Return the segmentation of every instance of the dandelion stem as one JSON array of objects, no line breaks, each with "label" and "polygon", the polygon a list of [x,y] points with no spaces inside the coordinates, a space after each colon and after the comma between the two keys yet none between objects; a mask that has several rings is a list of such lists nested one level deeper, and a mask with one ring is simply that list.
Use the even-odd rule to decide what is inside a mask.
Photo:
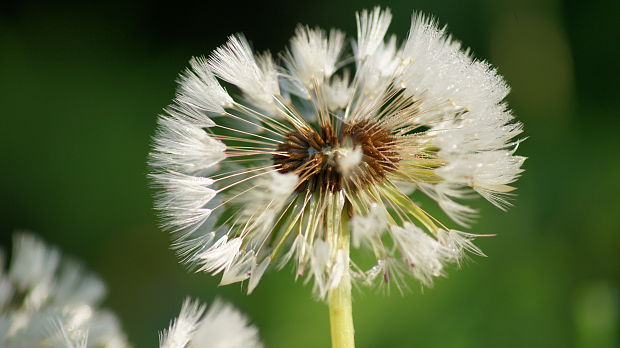
[{"label": "dandelion stem", "polygon": [[[351,287],[351,281],[349,272],[345,272],[338,286],[334,289],[330,291],[328,299],[329,310],[331,331],[332,348],[355,348],[354,337],[354,328],[352,314]],[[347,229],[346,218],[347,213],[345,209],[341,223],[340,234],[338,241],[338,247],[346,253],[345,258],[347,261],[349,258],[349,234]],[[349,269],[348,261],[345,269]]]},{"label": "dandelion stem", "polygon": [[329,307],[331,332],[332,348],[354,348],[354,329],[352,316],[351,287],[350,277],[348,273],[345,273],[339,285],[336,289],[332,290],[329,296]]}]

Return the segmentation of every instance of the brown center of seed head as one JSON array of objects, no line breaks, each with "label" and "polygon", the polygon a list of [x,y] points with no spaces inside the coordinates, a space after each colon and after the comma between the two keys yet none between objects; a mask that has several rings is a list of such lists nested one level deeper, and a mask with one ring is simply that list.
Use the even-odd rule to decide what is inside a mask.
[{"label": "brown center of seed head", "polygon": [[[376,122],[368,120],[364,120],[351,124],[343,124],[338,135],[332,126],[322,126],[319,132],[311,128],[291,132],[286,135],[286,139],[278,145],[276,153],[272,158],[280,173],[296,173],[299,177],[298,191],[309,189],[313,191],[319,189],[335,192],[345,189],[353,191],[374,182],[382,182],[388,173],[396,170],[400,157],[396,149],[397,138],[389,131]],[[338,166],[343,156],[356,156],[350,154],[361,150],[359,164],[353,159],[354,168]]]}]

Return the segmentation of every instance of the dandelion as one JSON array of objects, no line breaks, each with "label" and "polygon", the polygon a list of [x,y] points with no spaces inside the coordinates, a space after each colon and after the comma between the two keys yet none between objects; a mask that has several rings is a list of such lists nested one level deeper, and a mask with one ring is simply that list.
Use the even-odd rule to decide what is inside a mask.
[{"label": "dandelion", "polygon": [[72,260],[62,257],[58,250],[45,244],[33,235],[25,233],[19,233],[14,236],[13,256],[8,270],[4,270],[2,253],[0,251],[0,346],[10,348],[118,348],[129,347],[114,314],[98,307],[105,294],[105,286],[98,277],[84,270],[80,264]]},{"label": "dandelion", "polygon": [[[456,224],[467,228],[477,212],[463,201],[477,194],[504,210],[525,158],[515,155],[522,126],[514,120],[504,100],[510,88],[488,63],[475,59],[429,17],[414,13],[408,38],[401,42],[394,36],[385,37],[392,17],[390,11],[377,8],[357,13],[357,39],[350,44],[341,31],[299,26],[287,49],[275,59],[270,53],[254,53],[243,35],[235,35],[206,58],[194,58],[179,79],[179,89],[172,105],[161,115],[150,161],[153,181],[158,188],[156,207],[161,213],[164,227],[174,235],[173,245],[184,262],[197,270],[222,275],[222,284],[249,280],[247,290],[252,293],[266,269],[293,263],[297,276],[312,282],[317,297],[329,301],[334,347],[353,347],[350,294],[351,282],[393,284],[399,287],[406,283],[400,277],[409,274],[427,286],[436,277],[445,274],[445,265],[460,262],[466,253],[483,254],[472,242],[477,235],[459,231],[433,217],[411,198],[422,193],[436,202]],[[373,254],[377,263],[367,271],[350,258],[350,245]]]},{"label": "dandelion", "polygon": [[249,323],[248,319],[241,313],[229,304],[219,301],[214,302],[205,313],[206,307],[198,302],[187,299],[183,304],[179,316],[171,322],[170,327],[160,334],[160,348],[263,348],[258,335],[258,329]]}]

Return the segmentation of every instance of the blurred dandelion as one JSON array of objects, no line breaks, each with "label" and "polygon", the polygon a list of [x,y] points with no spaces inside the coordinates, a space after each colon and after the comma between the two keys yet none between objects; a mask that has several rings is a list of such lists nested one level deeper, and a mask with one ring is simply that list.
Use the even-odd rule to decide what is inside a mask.
[{"label": "blurred dandelion", "polygon": [[216,300],[205,313],[205,306],[195,301],[188,299],[183,303],[179,316],[171,322],[170,327],[160,334],[160,348],[189,348],[193,347],[200,348],[263,348],[258,335],[258,329],[250,324],[245,316],[229,304]]},{"label": "blurred dandelion", "polygon": [[[409,197],[414,189],[430,197],[458,224],[466,228],[477,212],[462,201],[477,193],[501,209],[509,205],[507,198],[526,158],[514,155],[519,141],[512,140],[523,130],[503,101],[510,88],[488,63],[475,59],[430,18],[414,13],[409,36],[402,42],[386,34],[392,16],[389,10],[376,9],[357,13],[357,37],[350,52],[343,32],[300,26],[277,64],[270,53],[254,54],[243,35],[234,35],[207,58],[193,58],[189,69],[180,75],[178,91],[173,103],[161,117],[150,159],[153,181],[158,188],[156,208],[161,212],[164,227],[174,235],[173,245],[182,260],[197,270],[222,275],[221,285],[248,280],[248,293],[253,291],[267,268],[294,264],[297,276],[312,280],[316,296],[329,301],[334,347],[353,347],[350,294],[351,280],[364,284],[383,283],[404,286],[403,275],[409,274],[428,286],[434,277],[443,275],[446,263],[458,263],[466,252],[484,255],[472,242],[476,235],[456,230],[430,215]],[[376,265],[366,271],[350,259],[350,244],[374,254]],[[235,98],[220,84],[222,80],[239,92]]]},{"label": "blurred dandelion", "polygon": [[14,236],[13,256],[8,271],[4,271],[2,254],[0,252],[0,346],[10,348],[60,348],[118,348],[129,347],[115,315],[108,311],[97,307],[105,295],[105,286],[98,277],[84,270],[79,263],[62,257],[58,250],[45,244],[33,235],[25,233],[19,233]]}]

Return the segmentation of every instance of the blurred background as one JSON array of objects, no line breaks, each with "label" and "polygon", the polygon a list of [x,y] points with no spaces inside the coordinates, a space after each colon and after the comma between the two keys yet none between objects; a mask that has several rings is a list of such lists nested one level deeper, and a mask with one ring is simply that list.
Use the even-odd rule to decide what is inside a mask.
[{"label": "blurred background", "polygon": [[[251,3],[177,2],[63,2],[3,0],[0,11],[0,244],[7,250],[14,230],[29,229],[82,261],[104,278],[110,290],[105,305],[118,313],[134,347],[157,347],[157,334],[177,313],[185,295],[211,302],[217,296],[233,302],[259,326],[266,347],[329,347],[327,306],[312,299],[310,286],[294,281],[290,269],[268,273],[253,295],[247,297],[239,285],[217,288],[218,277],[187,273],[169,249],[169,236],[158,229],[146,176],[146,159],[158,112],[173,98],[176,77],[192,56],[207,54],[233,33],[244,32],[258,50],[281,51],[298,22],[355,33],[354,11],[375,6],[377,1],[258,1]],[[488,258],[475,258],[458,270],[453,268],[429,290],[411,281],[411,293],[385,296],[370,288],[354,293],[357,347],[620,347],[620,203],[620,126],[618,102],[620,95],[619,1],[491,0],[463,1],[380,1],[395,12],[390,32],[405,36],[413,9],[434,15],[478,57],[494,64],[512,87],[509,103],[529,136],[517,153],[528,157],[514,207],[504,214],[482,200],[474,202],[483,216],[471,231],[498,236],[478,240]]]}]

